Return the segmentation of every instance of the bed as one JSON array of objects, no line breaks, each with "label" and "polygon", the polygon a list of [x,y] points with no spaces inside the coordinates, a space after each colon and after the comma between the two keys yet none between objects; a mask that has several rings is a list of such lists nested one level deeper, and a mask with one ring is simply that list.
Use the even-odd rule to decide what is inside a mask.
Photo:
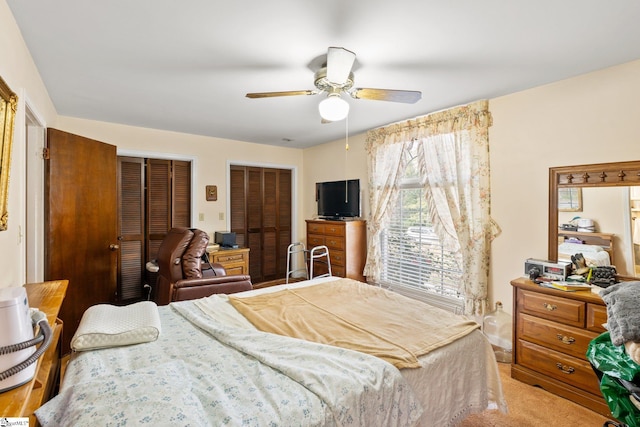
[{"label": "bed", "polygon": [[[227,295],[216,295],[199,300],[184,301],[157,308],[162,331],[156,341],[73,353],[58,395],[35,412],[42,425],[80,425],[89,421],[93,425],[111,424],[169,423],[176,425],[314,425],[455,426],[470,414],[490,408],[506,409],[495,358],[490,344],[477,328],[472,328],[465,333],[417,358],[419,367],[399,369],[383,359],[350,349],[260,331],[240,313]],[[249,301],[262,297],[320,289],[330,291],[337,283],[336,278],[329,277],[234,294],[231,299]],[[436,308],[424,305],[434,318],[453,316]]]},{"label": "bed", "polygon": [[609,233],[603,233],[583,232],[558,230],[558,260],[571,262],[571,256],[581,252],[585,258],[587,265],[593,267],[615,265],[614,251],[614,247],[613,243],[614,235]]}]

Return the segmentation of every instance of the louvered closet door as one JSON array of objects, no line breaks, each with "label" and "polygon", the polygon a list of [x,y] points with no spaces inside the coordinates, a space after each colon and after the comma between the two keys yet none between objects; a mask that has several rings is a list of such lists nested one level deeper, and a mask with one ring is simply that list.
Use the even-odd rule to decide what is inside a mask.
[{"label": "louvered closet door", "polygon": [[278,175],[278,171],[274,169],[264,169],[262,178],[263,180],[263,187],[262,191],[263,197],[263,222],[262,226],[263,248],[263,263],[262,274],[265,281],[277,279],[278,257],[277,245],[278,237],[278,215],[279,211],[277,203]]},{"label": "louvered closet door", "polygon": [[246,189],[247,213],[247,246],[250,250],[250,264],[249,268],[251,277],[254,282],[264,281],[262,271],[263,267],[262,258],[262,196],[262,168],[247,168],[247,185]]},{"label": "louvered closet door", "polygon": [[147,210],[146,214],[147,222],[147,261],[155,259],[160,245],[166,234],[173,227],[191,227],[191,163],[187,161],[147,159]]},{"label": "louvered closet door", "polygon": [[230,169],[230,217],[231,231],[236,233],[237,243],[250,249],[249,258],[250,266],[249,268],[253,283],[257,283],[286,277],[286,250],[291,241],[291,205],[292,201],[291,180],[291,170],[270,168],[251,167],[232,165]]},{"label": "louvered closet door", "polygon": [[120,298],[125,301],[138,300],[147,296],[143,283],[149,283],[153,289],[157,275],[146,271],[146,262],[156,259],[158,248],[170,228],[180,226],[189,227],[191,215],[191,163],[186,161],[118,157],[119,224],[120,254],[118,277],[118,286]]},{"label": "louvered closet door", "polygon": [[292,219],[291,215],[292,205],[292,177],[291,170],[278,170],[278,198],[277,202],[278,208],[278,212],[277,263],[277,278],[286,277],[286,262],[288,245],[292,242]]},{"label": "louvered closet door", "polygon": [[191,162],[174,160],[171,162],[172,174],[172,196],[171,200],[172,212],[172,226],[175,227],[181,226],[188,227],[191,225]]},{"label": "louvered closet door", "polygon": [[[231,166],[230,171],[230,221],[231,231],[236,233],[236,243],[241,247],[248,247],[246,231],[247,227],[245,187],[245,168],[241,167]],[[251,261],[251,252],[249,255]]]},{"label": "louvered closet door", "polygon": [[145,238],[144,215],[144,158],[118,157],[118,204],[119,210],[118,233],[120,244],[119,258],[118,287],[119,299],[125,301],[140,298],[142,294],[144,279],[144,246]]},{"label": "louvered closet door", "polygon": [[147,233],[146,240],[147,260],[151,260],[155,259],[158,249],[167,232],[171,227],[171,160],[146,159],[146,179],[147,185],[146,204],[147,208],[146,213],[146,221]]}]

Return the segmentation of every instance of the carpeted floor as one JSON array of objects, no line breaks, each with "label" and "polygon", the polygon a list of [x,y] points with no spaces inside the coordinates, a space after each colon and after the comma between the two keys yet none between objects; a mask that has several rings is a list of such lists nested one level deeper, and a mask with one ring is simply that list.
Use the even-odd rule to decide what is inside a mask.
[{"label": "carpeted floor", "polygon": [[503,388],[509,409],[509,414],[503,414],[498,411],[486,411],[480,414],[474,414],[462,422],[459,427],[540,427],[561,426],[600,427],[608,419],[582,406],[548,392],[540,388],[531,386],[510,378],[510,364],[499,363],[499,367]]}]

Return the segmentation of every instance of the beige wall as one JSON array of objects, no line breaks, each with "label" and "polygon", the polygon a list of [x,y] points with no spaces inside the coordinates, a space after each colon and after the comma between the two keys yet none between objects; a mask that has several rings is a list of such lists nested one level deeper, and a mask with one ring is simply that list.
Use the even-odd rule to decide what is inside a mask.
[{"label": "beige wall", "polygon": [[[490,100],[490,107],[494,121],[490,134],[492,181],[492,213],[503,232],[493,243],[490,284],[490,293],[493,300],[503,300],[506,311],[511,312],[511,279],[522,275],[524,260],[529,257],[547,258],[547,232],[548,168],[552,166],[640,159],[640,127],[636,125],[640,116],[640,61],[634,62]],[[344,139],[303,150],[277,148],[234,141],[102,123],[64,117],[58,117],[5,1],[0,1],[0,75],[21,96],[19,116],[16,125],[14,153],[11,171],[9,231],[0,232],[0,269],[3,273],[0,286],[20,285],[24,281],[25,249],[24,241],[25,191],[24,103],[26,99],[47,125],[114,144],[121,150],[179,154],[194,157],[198,165],[195,213],[204,213],[205,221],[193,224],[210,232],[226,225],[226,220],[218,220],[219,212],[226,212],[226,164],[234,161],[299,167],[295,193],[301,202],[297,208],[299,237],[304,237],[304,219],[315,215],[314,184],[319,181],[360,177],[363,188],[363,217],[369,216],[364,145],[364,135],[350,136],[350,150],[345,157]],[[208,184],[219,185],[219,202],[204,202],[204,187]]]},{"label": "beige wall", "polygon": [[490,106],[494,121],[490,133],[493,216],[503,230],[502,235],[495,240],[492,249],[491,293],[494,299],[501,299],[510,313],[513,300],[508,280],[524,274],[524,259],[531,257],[545,259],[547,254],[548,167],[640,159],[640,129],[637,124],[640,113],[640,60],[491,100]]},{"label": "beige wall", "polygon": [[348,139],[349,150],[346,150],[345,138],[333,142],[312,147],[304,150],[303,195],[304,219],[311,219],[317,215],[317,205],[315,199],[315,184],[318,182],[353,179],[360,179],[361,195],[361,216],[366,219],[369,214],[367,170],[366,158],[364,150],[365,134],[354,136]]},{"label": "beige wall", "polygon": [[[548,168],[554,166],[640,159],[640,102],[640,60],[611,68],[490,100],[493,125],[490,130],[492,215],[503,231],[493,242],[490,283],[490,297],[493,302],[501,299],[507,312],[511,312],[512,300],[511,279],[524,275],[524,259],[529,258],[547,259]],[[304,150],[304,180],[305,190],[317,181],[344,178],[344,163],[337,160],[342,157],[343,145],[338,141]],[[364,156],[364,134],[350,138],[352,148],[349,163],[352,167],[352,176],[366,180],[366,160],[357,156]],[[305,216],[314,214],[315,204],[312,193],[305,193]],[[368,199],[365,198],[365,212],[368,216]]]},{"label": "beige wall", "polygon": [[9,211],[8,230],[0,232],[0,287],[23,285],[25,280],[26,256],[25,234],[26,226],[26,155],[35,156],[33,152],[27,153],[25,148],[26,134],[24,114],[27,100],[31,111],[36,113],[45,124],[55,125],[56,112],[28,50],[27,49],[9,8],[4,0],[0,0],[0,76],[19,97],[18,113],[15,121],[14,140],[11,166],[8,207]]}]

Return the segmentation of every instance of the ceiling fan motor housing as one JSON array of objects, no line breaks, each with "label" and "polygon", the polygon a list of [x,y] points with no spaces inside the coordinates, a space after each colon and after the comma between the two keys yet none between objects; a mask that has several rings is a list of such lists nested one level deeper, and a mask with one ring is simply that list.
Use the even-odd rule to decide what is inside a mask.
[{"label": "ceiling fan motor housing", "polygon": [[325,66],[315,73],[314,79],[314,83],[317,88],[322,91],[325,91],[329,93],[341,92],[342,91],[347,91],[353,87],[354,81],[354,74],[351,72],[345,82],[341,84],[332,82],[327,79],[327,70]]}]

